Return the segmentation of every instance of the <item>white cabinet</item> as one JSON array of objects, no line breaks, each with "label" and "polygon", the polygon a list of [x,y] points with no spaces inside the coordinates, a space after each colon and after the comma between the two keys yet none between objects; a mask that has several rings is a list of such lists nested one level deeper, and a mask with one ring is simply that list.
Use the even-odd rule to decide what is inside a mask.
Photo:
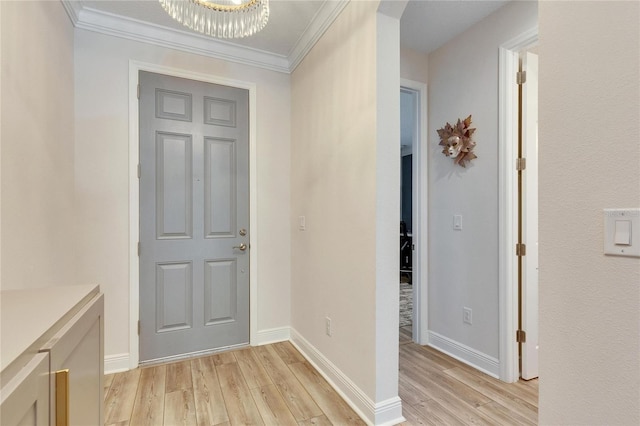
[{"label": "white cabinet", "polygon": [[0,407],[0,425],[103,425],[103,408],[104,337],[104,302],[97,286],[71,286],[30,290],[16,290],[0,292],[2,327]]},{"label": "white cabinet", "polygon": [[42,353],[34,356],[17,375],[6,383],[2,382],[0,409],[0,425],[45,425],[49,423],[49,360],[48,353]]}]

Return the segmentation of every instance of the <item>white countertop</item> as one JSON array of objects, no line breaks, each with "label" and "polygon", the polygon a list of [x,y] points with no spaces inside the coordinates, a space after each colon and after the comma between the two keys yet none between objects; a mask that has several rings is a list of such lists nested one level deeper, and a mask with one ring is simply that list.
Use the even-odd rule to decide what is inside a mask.
[{"label": "white countertop", "polygon": [[99,285],[78,285],[76,286],[63,286],[32,289],[10,290],[0,291],[0,371],[8,366],[40,340],[56,330],[51,330],[59,321],[70,313],[75,313],[93,296],[99,293]]}]

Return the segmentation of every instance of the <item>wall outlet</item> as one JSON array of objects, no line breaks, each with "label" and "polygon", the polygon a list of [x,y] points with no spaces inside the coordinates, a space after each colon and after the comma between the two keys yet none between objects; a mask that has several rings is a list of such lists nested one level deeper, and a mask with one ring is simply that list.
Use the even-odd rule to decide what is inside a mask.
[{"label": "wall outlet", "polygon": [[465,323],[471,325],[472,325],[472,309],[470,308],[464,307],[463,310],[463,323]]},{"label": "wall outlet", "polygon": [[332,335],[331,324],[331,319],[328,317],[326,317],[325,320],[326,335],[330,336]]}]

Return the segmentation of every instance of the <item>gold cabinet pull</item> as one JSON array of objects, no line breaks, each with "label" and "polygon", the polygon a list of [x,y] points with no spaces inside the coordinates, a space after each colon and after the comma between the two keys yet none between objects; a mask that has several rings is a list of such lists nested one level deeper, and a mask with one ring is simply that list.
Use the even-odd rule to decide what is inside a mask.
[{"label": "gold cabinet pull", "polygon": [[55,426],[69,426],[69,369],[61,370],[55,372],[56,413],[56,419]]}]

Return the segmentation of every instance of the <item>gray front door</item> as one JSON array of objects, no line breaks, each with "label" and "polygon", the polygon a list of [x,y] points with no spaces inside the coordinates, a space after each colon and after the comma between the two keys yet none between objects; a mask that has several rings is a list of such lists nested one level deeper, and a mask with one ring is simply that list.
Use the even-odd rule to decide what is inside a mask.
[{"label": "gray front door", "polygon": [[140,71],[140,118],[140,362],[154,360],[241,344],[249,342],[249,248],[248,90],[240,89]]}]

